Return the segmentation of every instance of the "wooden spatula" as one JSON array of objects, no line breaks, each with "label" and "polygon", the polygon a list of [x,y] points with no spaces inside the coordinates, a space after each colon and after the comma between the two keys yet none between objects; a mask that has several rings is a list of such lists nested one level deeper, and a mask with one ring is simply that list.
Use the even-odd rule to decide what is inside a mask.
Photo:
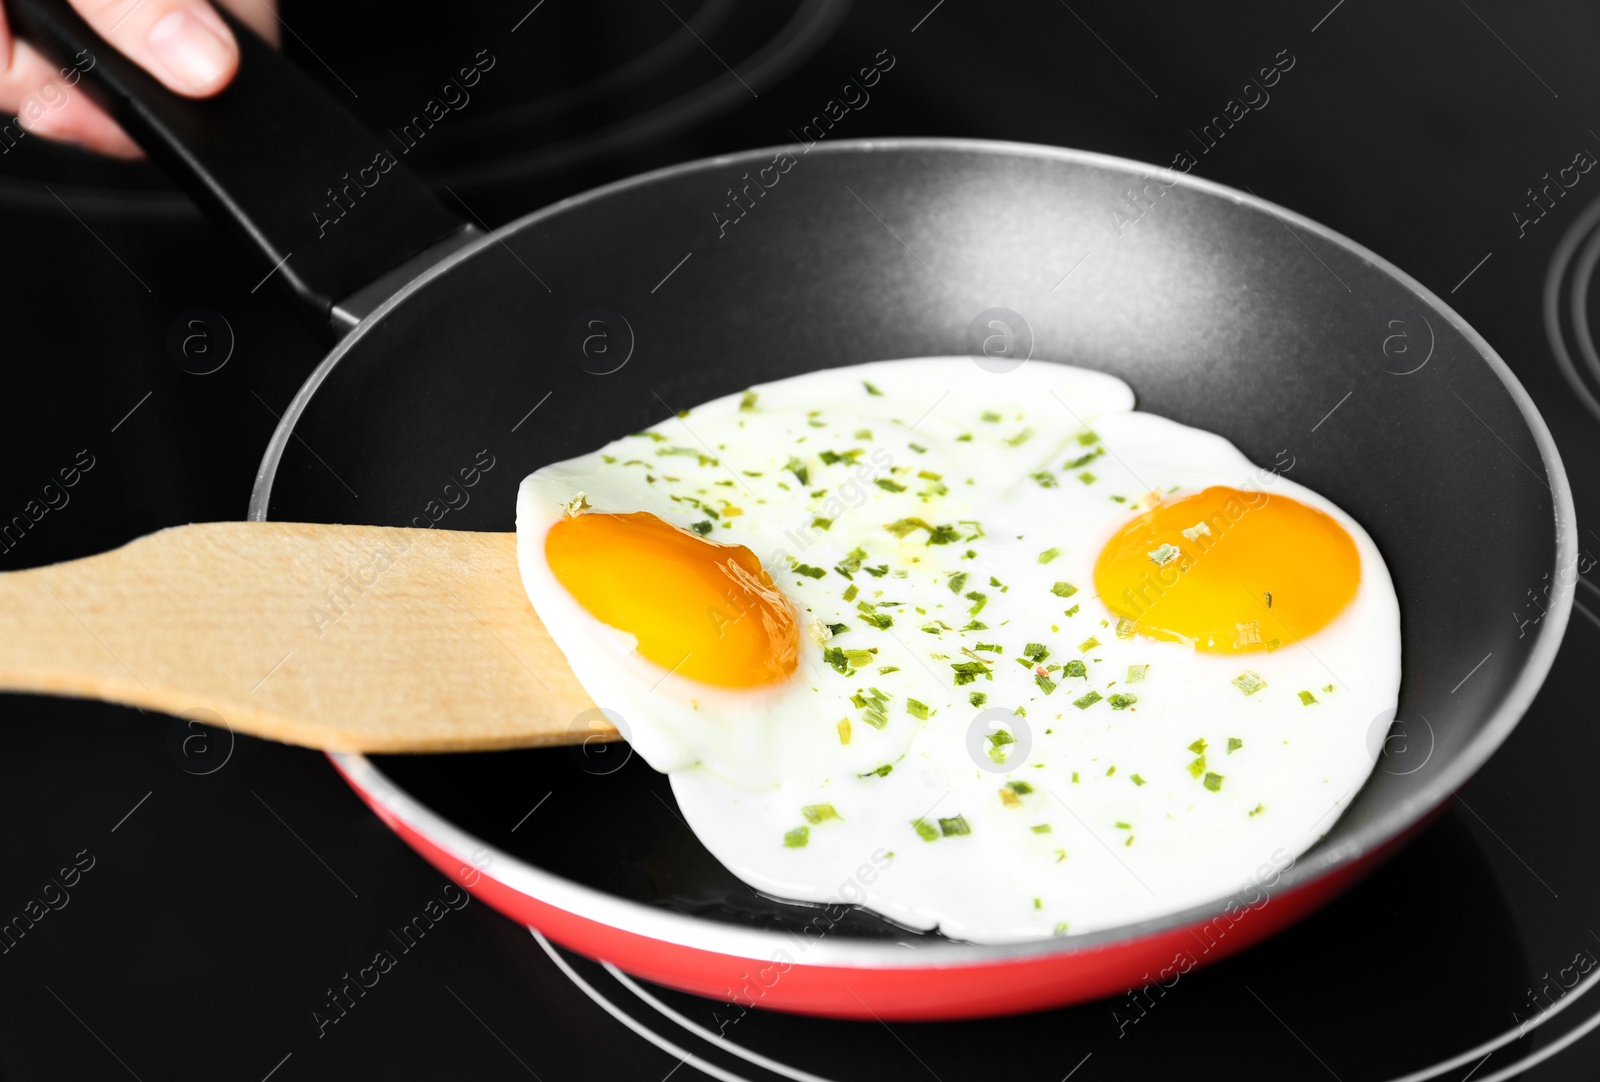
[{"label": "wooden spatula", "polygon": [[329,750],[399,752],[487,750],[618,738],[580,686],[531,606],[518,575],[514,534],[261,522],[221,522],[166,529],[103,555],[0,575],[0,690],[94,698],[180,715],[212,710],[238,732]]}]

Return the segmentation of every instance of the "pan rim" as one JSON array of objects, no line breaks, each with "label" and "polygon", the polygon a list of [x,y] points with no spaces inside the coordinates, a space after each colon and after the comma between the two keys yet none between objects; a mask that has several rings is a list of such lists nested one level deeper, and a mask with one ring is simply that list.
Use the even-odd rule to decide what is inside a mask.
[{"label": "pan rim", "polygon": [[[685,947],[762,961],[790,942],[786,933],[716,922],[625,899],[543,870],[482,841],[408,795],[362,753],[330,753],[338,769],[389,814],[468,862],[488,852],[496,880],[521,893],[617,930]],[[1573,599],[1569,590],[1553,601],[1518,677],[1478,733],[1445,768],[1398,807],[1306,861],[1297,860],[1276,883],[1286,893],[1330,876],[1403,835],[1477,772],[1520,721],[1550,672],[1568,625]],[[333,347],[286,407],[259,465],[247,512],[248,520],[265,521],[278,466],[296,424],[318,389],[356,342],[424,285],[512,233],[573,208],[668,178],[757,161],[792,151],[797,144],[783,144],[679,163],[588,190],[522,216],[430,266],[390,297]],[[1184,187],[1268,213],[1308,231],[1374,265],[1449,322],[1506,388],[1534,439],[1546,474],[1554,506],[1555,568],[1576,560],[1575,508],[1569,482],[1552,435],[1531,398],[1496,350],[1440,297],[1396,265],[1357,242],[1297,212],[1220,183],[1183,173],[1176,180]],[[1228,912],[1236,894],[1163,916],[1077,936],[1001,944],[942,943],[930,951],[910,951],[892,942],[826,938],[812,943],[805,965],[890,969],[960,966],[1092,953],[1171,931],[1203,925]],[[849,139],[809,149],[832,155],[879,151],[951,151],[1027,157],[1093,166],[1132,175],[1159,172],[1163,167],[1097,152],[1017,142],[962,138]]]}]

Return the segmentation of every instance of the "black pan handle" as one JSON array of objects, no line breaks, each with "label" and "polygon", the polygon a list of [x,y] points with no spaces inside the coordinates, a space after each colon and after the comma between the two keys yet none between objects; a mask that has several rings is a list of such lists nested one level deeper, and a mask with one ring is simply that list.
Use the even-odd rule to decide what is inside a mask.
[{"label": "black pan handle", "polygon": [[3,0],[13,28],[66,72],[63,77],[106,109],[157,165],[183,186],[213,220],[226,225],[265,260],[261,268],[290,289],[316,324],[340,336],[416,270],[478,234],[440,204],[386,146],[296,66],[226,12],[220,12],[238,40],[241,64],[232,82],[215,97],[196,100],[177,95],[98,36],[65,0]]}]

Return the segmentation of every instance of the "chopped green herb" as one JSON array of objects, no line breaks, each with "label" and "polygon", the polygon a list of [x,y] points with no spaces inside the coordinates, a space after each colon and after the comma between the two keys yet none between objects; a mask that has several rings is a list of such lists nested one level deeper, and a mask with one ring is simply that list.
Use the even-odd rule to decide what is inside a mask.
[{"label": "chopped green herb", "polygon": [[1091,446],[1100,442],[1098,435],[1092,431],[1087,431],[1077,436],[1077,441],[1080,446]]},{"label": "chopped green herb", "polygon": [[990,423],[997,423],[1002,419],[1000,414],[992,411],[985,411],[979,416],[982,421]]},{"label": "chopped green herb", "polygon": [[1045,834],[1052,833],[1051,825],[1047,823],[1033,825],[1030,829],[1034,834]]},{"label": "chopped green herb", "polygon": [[957,572],[950,575],[948,582],[948,586],[952,593],[959,594],[968,576],[965,572]]},{"label": "chopped green herb", "polygon": [[1014,736],[1007,730],[1003,729],[998,729],[993,732],[988,734],[987,738],[991,744],[997,747],[1014,744],[1015,740]]},{"label": "chopped green herb", "polygon": [[965,599],[975,602],[968,611],[971,616],[977,616],[985,606],[987,602],[987,595],[977,591],[972,591],[963,595]]},{"label": "chopped green herb", "polygon": [[1062,673],[1064,677],[1075,677],[1086,678],[1087,674],[1085,663],[1082,660],[1074,659],[1069,661],[1063,666]]},{"label": "chopped green herb", "polygon": [[1213,773],[1208,772],[1205,776],[1203,783],[1206,788],[1211,791],[1219,791],[1224,780],[1223,776]]},{"label": "chopped green herb", "polygon": [[1248,817],[1253,817],[1264,811],[1264,805],[1258,803],[1258,805],[1248,813]]},{"label": "chopped green herb", "polygon": [[971,835],[970,827],[962,815],[957,815],[953,817],[939,819],[940,830],[944,836]]},{"label": "chopped green herb", "polygon": [[1247,695],[1252,695],[1268,685],[1263,678],[1251,671],[1246,671],[1233,679],[1232,683]]},{"label": "chopped green herb", "polygon": [[836,727],[842,745],[849,745],[852,733],[852,726],[849,718],[841,718]]},{"label": "chopped green herb", "polygon": [[1076,614],[1080,609],[1081,605],[1074,605],[1073,607],[1065,611],[1064,615],[1070,617]]},{"label": "chopped green herb", "polygon": [[1052,594],[1059,597],[1066,598],[1070,597],[1077,593],[1078,589],[1075,585],[1065,582],[1056,582],[1051,589]]},{"label": "chopped green herb", "polygon": [[863,711],[862,720],[877,729],[883,729],[889,721],[884,705],[892,698],[875,688],[869,688],[866,693],[858,692],[851,697],[852,704]]},{"label": "chopped green herb", "polygon": [[838,635],[848,630],[848,625],[841,623],[829,623],[825,625],[829,630],[831,635]]},{"label": "chopped green herb", "polygon": [[1138,701],[1137,696],[1129,694],[1112,694],[1107,700],[1113,710],[1124,710]]},{"label": "chopped green herb", "polygon": [[1091,636],[1078,645],[1081,652],[1087,652],[1100,644],[1098,639]]},{"label": "chopped green herb", "polygon": [[1188,746],[1188,750],[1196,754],[1202,754],[1207,750],[1208,745],[1204,738],[1199,738]]},{"label": "chopped green herb", "polygon": [[834,570],[843,577],[851,579],[854,573],[860,570],[862,561],[868,556],[865,551],[858,547],[847,554],[846,558],[836,565]]},{"label": "chopped green herb", "polygon": [[705,520],[690,524],[690,529],[701,536],[706,536],[712,531],[713,525],[709,520]]},{"label": "chopped green herb", "polygon": [[883,666],[879,667],[878,671],[880,675],[886,675],[895,672],[900,671],[899,667],[890,665],[891,666]]},{"label": "chopped green herb", "polygon": [[975,708],[983,706],[987,699],[986,693],[975,691],[969,695],[969,703]]},{"label": "chopped green herb", "polygon": [[1303,705],[1311,705],[1316,704],[1318,700],[1314,696],[1309,690],[1301,690],[1298,695]]},{"label": "chopped green herb", "polygon": [[874,483],[879,487],[890,492],[902,492],[906,490],[905,486],[887,478],[879,478]]},{"label": "chopped green herb", "polygon": [[785,833],[783,843],[785,847],[798,848],[805,847],[809,839],[809,827],[803,825]]},{"label": "chopped green herb", "polygon": [[846,650],[838,648],[824,648],[823,653],[824,662],[830,665],[841,674],[847,674],[852,667],[860,668],[872,663],[873,655],[870,650]]},{"label": "chopped green herb", "polygon": [[856,775],[859,777],[864,778],[873,776],[884,777],[888,776],[893,770],[893,764],[886,763],[875,769],[865,774]]},{"label": "chopped green herb", "polygon": [[1188,771],[1192,776],[1197,778],[1206,772],[1206,760],[1204,755],[1201,755],[1188,765]]},{"label": "chopped green herb", "polygon": [[1007,438],[1004,442],[1013,447],[1017,447],[1024,443],[1034,435],[1034,431],[1030,428],[1026,427],[1011,437]]},{"label": "chopped green herb", "polygon": [[1026,644],[1023,650],[1024,655],[1036,664],[1042,663],[1049,655],[1049,650],[1044,644],[1033,642]]},{"label": "chopped green herb", "polygon": [[1143,682],[1146,678],[1149,666],[1148,664],[1128,665],[1126,680],[1127,683],[1132,683]]},{"label": "chopped green herb", "polygon": [[1335,690],[1334,685],[1330,684],[1324,686],[1322,690],[1326,693],[1332,694]]},{"label": "chopped green herb", "polygon": [[926,842],[937,841],[941,836],[939,829],[921,819],[911,821],[912,826],[920,837]]},{"label": "chopped green herb", "polygon": [[1049,677],[1041,673],[1035,673],[1035,683],[1047,696],[1053,693],[1057,686]]},{"label": "chopped green herb", "polygon": [[1087,708],[1097,702],[1101,701],[1102,696],[1096,691],[1091,690],[1085,695],[1074,701],[1073,705],[1081,710]]},{"label": "chopped green herb", "polygon": [[1132,828],[1131,824],[1123,821],[1115,821],[1114,828],[1122,830],[1131,830]]},{"label": "chopped green herb", "polygon": [[831,804],[820,804],[801,807],[801,811],[804,818],[811,824],[818,824],[825,820],[841,818]]},{"label": "chopped green herb", "polygon": [[1096,475],[1090,471],[1086,470],[1077,474],[1077,478],[1086,485],[1094,484],[1098,479]]},{"label": "chopped green herb", "polygon": [[669,448],[660,449],[655,453],[659,456],[684,456],[697,458],[699,465],[704,466],[714,466],[718,464],[718,460],[692,448],[674,446]]},{"label": "chopped green herb", "polygon": [[809,474],[807,466],[797,457],[791,456],[785,466],[799,481],[803,485],[809,485]]},{"label": "chopped green herb", "polygon": [[1103,447],[1097,447],[1093,450],[1063,464],[1062,468],[1069,471],[1081,468],[1105,452]]},{"label": "chopped green herb", "polygon": [[1140,774],[1135,773],[1135,774],[1130,775],[1130,780],[1137,786],[1141,787],[1147,783]]},{"label": "chopped green herb", "polygon": [[1060,549],[1055,546],[1042,552],[1038,556],[1038,563],[1042,565],[1050,563],[1060,555]]},{"label": "chopped green herb", "polygon": [[1231,754],[1243,746],[1242,739],[1235,737],[1230,737],[1228,740],[1227,754]]},{"label": "chopped green herb", "polygon": [[1159,566],[1163,566],[1177,559],[1182,555],[1181,550],[1170,544],[1164,543],[1154,550],[1147,553],[1148,558]]},{"label": "chopped green herb", "polygon": [[1024,781],[1012,781],[1006,783],[1008,788],[1018,795],[1029,795],[1034,791],[1031,785]]},{"label": "chopped green herb", "polygon": [[828,450],[820,452],[819,457],[826,466],[842,462],[853,465],[860,456],[865,453],[864,449],[858,448],[841,453]]},{"label": "chopped green herb", "polygon": [[1036,481],[1042,488],[1050,489],[1059,487],[1056,477],[1051,473],[1047,471],[1040,471],[1031,475],[1032,479]]},{"label": "chopped green herb", "polygon": [[996,653],[1003,653],[1003,647],[999,644],[992,644],[979,642],[975,644],[974,649],[982,651],[986,651]]},{"label": "chopped green herb", "polygon": [[926,453],[927,448],[921,445],[914,443],[909,443],[908,446],[911,450],[919,454]]},{"label": "chopped green herb", "polygon": [[753,411],[756,407],[756,403],[758,399],[758,394],[748,389],[742,396],[739,406],[740,411]]},{"label": "chopped green herb", "polygon": [[884,528],[899,538],[903,538],[916,529],[921,529],[929,533],[928,545],[939,544],[946,544],[959,538],[959,534],[952,525],[933,525],[920,518],[907,517],[885,525]]},{"label": "chopped green herb", "polygon": [[816,579],[823,577],[827,573],[826,569],[798,563],[791,569],[796,573],[809,578]]},{"label": "chopped green herb", "polygon": [[950,664],[954,672],[954,685],[960,686],[974,682],[980,674],[986,679],[993,680],[992,674],[988,666],[980,661],[969,661]]},{"label": "chopped green herb", "polygon": [[874,396],[883,396],[883,392],[869,381],[863,381],[863,385],[868,394]]},{"label": "chopped green herb", "polygon": [[813,520],[811,524],[812,528],[819,529],[826,531],[831,529],[834,519],[818,516],[813,518]]},{"label": "chopped green herb", "polygon": [[906,705],[908,714],[921,720],[927,720],[929,716],[929,710],[927,705],[915,699],[908,698]]}]

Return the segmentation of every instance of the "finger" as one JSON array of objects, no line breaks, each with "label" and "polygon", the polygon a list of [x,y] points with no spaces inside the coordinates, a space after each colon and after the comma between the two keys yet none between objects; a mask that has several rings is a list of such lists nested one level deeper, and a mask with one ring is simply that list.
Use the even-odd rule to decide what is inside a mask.
[{"label": "finger", "polygon": [[30,135],[81,145],[97,152],[124,158],[140,157],[140,150],[115,122],[88,100],[78,85],[80,73],[69,65],[64,70],[41,57],[27,42],[14,40],[0,41],[0,52],[7,55],[10,62],[0,66],[0,143],[0,149],[8,152],[13,144]]},{"label": "finger", "polygon": [[238,50],[233,35],[216,11],[204,0],[71,0],[72,4],[97,33],[176,92],[202,98],[219,92],[233,76],[238,64]]},{"label": "finger", "polygon": [[218,5],[237,18],[264,40],[275,46],[280,44],[280,24],[277,14],[277,5],[275,0],[217,0]]}]

